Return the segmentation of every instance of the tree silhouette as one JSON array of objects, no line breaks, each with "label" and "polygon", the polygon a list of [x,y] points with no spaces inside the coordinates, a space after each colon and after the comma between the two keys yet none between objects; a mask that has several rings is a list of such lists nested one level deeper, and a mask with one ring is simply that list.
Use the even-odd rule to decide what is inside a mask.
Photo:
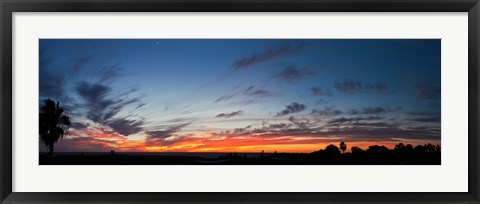
[{"label": "tree silhouette", "polygon": [[347,145],[342,141],[340,144],[340,148],[342,151],[343,154],[346,149],[347,149]]},{"label": "tree silhouette", "polygon": [[395,144],[394,151],[399,152],[403,150],[404,148],[405,150],[405,145],[402,143],[400,143],[396,145]]},{"label": "tree silhouette", "polygon": [[340,153],[340,149],[336,146],[331,144],[327,146],[324,151],[327,155],[339,155]]},{"label": "tree silhouette", "polygon": [[386,147],[382,145],[383,146],[374,145],[373,146],[369,146],[369,149],[368,147],[367,152],[377,154],[387,154],[390,150]]},{"label": "tree silhouette", "polygon": [[42,141],[47,147],[49,152],[49,156],[53,158],[54,145],[59,139],[63,138],[65,134],[71,123],[68,116],[63,115],[64,109],[60,106],[58,101],[55,105],[54,101],[50,99],[44,100],[44,104],[41,109],[39,116],[39,134]]},{"label": "tree silhouette", "polygon": [[351,149],[351,152],[355,154],[355,153],[359,153],[363,151],[364,151],[364,150],[357,146],[353,146]]},{"label": "tree silhouette", "polygon": [[435,148],[436,150],[435,146],[430,143],[426,144],[428,145],[425,145],[426,152],[430,153],[434,153],[436,151]]}]

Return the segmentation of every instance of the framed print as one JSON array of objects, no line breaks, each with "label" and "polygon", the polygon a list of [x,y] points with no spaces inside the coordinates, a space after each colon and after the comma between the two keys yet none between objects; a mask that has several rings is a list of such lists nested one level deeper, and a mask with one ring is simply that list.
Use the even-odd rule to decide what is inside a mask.
[{"label": "framed print", "polygon": [[478,0],[456,1],[444,0],[420,1],[276,1],[140,1],[37,1],[2,1],[1,66],[1,203],[49,203],[53,202],[110,203],[114,202],[191,203],[303,203],[368,203],[372,202],[437,203],[479,203],[478,176],[478,19]]},{"label": "framed print", "polygon": [[[39,165],[309,165],[441,165],[440,39],[180,39],[39,39],[39,95],[41,102],[39,110],[39,128],[40,132]],[[399,78],[393,68],[372,61],[387,61],[392,64],[401,64],[405,58],[411,58],[402,71],[409,80]],[[143,62],[145,67],[120,68],[137,58]],[[364,71],[369,65],[382,81],[368,81],[372,74]],[[94,60],[116,54],[120,55],[114,59],[99,63]],[[356,61],[355,68],[339,63],[340,59]],[[237,59],[245,51],[261,50],[261,52]],[[335,63],[337,73],[327,68],[316,67]],[[157,55],[148,55],[153,52],[158,52],[171,57],[171,61]],[[69,69],[72,57],[78,60],[76,65]],[[178,66],[168,72],[159,67]],[[359,56],[359,50],[367,50],[368,55]],[[401,92],[396,89],[409,86],[414,87]],[[365,58],[370,57],[369,61],[355,60],[355,57]],[[181,58],[193,63],[180,64]],[[139,77],[127,78],[125,72]],[[218,89],[218,83],[228,88]],[[69,73],[74,74],[76,78],[69,78]],[[331,50],[329,57],[324,50]],[[214,64],[221,59],[228,61]],[[198,52],[205,49],[210,53]]]}]

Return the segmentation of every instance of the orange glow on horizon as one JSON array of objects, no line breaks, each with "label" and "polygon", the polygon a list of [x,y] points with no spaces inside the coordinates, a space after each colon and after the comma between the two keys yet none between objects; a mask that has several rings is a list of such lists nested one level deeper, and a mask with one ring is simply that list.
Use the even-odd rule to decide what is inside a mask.
[{"label": "orange glow on horizon", "polygon": [[[306,136],[271,136],[267,138],[260,136],[227,137],[223,139],[218,139],[218,137],[198,137],[194,135],[181,136],[181,140],[171,142],[167,144],[147,144],[145,140],[131,140],[123,136],[104,132],[99,130],[94,131],[84,132],[85,134],[94,136],[85,137],[78,133],[72,132],[64,139],[60,141],[57,146],[84,152],[100,152],[113,150],[119,152],[237,152],[254,153],[264,151],[264,152],[293,153],[310,153],[322,149],[331,144],[339,147],[340,139],[331,140]],[[370,146],[374,145],[385,146],[390,149],[393,149],[395,145],[401,142],[405,144],[410,144],[414,146],[430,143],[435,145],[439,144],[439,141],[410,140],[404,141],[355,141],[353,142],[345,141],[348,149],[344,152],[349,152],[354,145],[365,150]]]}]

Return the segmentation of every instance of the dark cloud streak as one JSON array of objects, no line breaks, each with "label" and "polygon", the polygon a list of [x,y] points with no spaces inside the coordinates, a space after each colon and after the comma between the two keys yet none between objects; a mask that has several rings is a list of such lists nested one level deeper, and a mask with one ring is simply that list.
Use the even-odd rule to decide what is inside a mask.
[{"label": "dark cloud streak", "polygon": [[338,115],[343,114],[343,111],[335,108],[335,106],[326,106],[322,109],[323,108],[316,108],[312,110],[311,114],[315,116],[334,116]]},{"label": "dark cloud streak", "polygon": [[118,119],[113,119],[107,123],[114,131],[122,135],[126,136],[137,133],[143,130],[141,126],[145,123],[144,122],[143,120],[133,120],[125,118],[116,118]]},{"label": "dark cloud streak", "polygon": [[286,106],[286,109],[283,110],[277,113],[277,117],[286,115],[294,113],[300,112],[306,109],[306,106],[304,104],[296,103],[298,102],[294,102],[291,104]]},{"label": "dark cloud streak", "polygon": [[314,71],[306,69],[301,69],[294,65],[289,65],[280,71],[276,76],[276,77],[289,83],[293,83],[299,80],[306,78],[310,76],[314,76],[316,74]]},{"label": "dark cloud streak", "polygon": [[414,86],[414,87],[417,92],[417,98],[420,99],[440,99],[441,97],[441,88],[440,84],[432,82],[433,81],[426,81],[428,82],[419,83]]},{"label": "dark cloud streak", "polygon": [[342,93],[353,94],[363,93],[366,94],[389,94],[393,93],[393,91],[387,88],[387,86],[383,83],[378,82],[376,83],[364,83],[359,81],[359,80],[350,79],[346,79],[343,81],[334,83],[334,88],[335,86],[336,90]]},{"label": "dark cloud streak", "polygon": [[330,89],[323,89],[320,87],[313,87],[311,88],[310,89],[310,90],[314,96],[322,96],[331,97],[332,95],[332,93]]},{"label": "dark cloud streak", "polygon": [[216,118],[228,118],[240,115],[241,113],[242,115],[242,111],[240,109],[239,111],[228,113],[222,113],[217,115]]},{"label": "dark cloud streak", "polygon": [[191,124],[191,122],[187,122],[189,123],[184,123],[176,125],[173,125],[168,127],[163,130],[160,130],[148,131],[144,133],[148,135],[145,141],[145,144],[149,146],[156,145],[166,145],[170,143],[165,140],[166,139],[175,135],[174,134],[178,132],[183,128]]},{"label": "dark cloud streak", "polygon": [[395,112],[399,111],[403,109],[401,106],[398,106],[393,108],[389,106],[381,107],[382,106],[378,106],[376,107],[364,107],[360,110],[356,109],[351,109],[351,110],[347,112],[352,115],[363,114],[382,114],[386,113]]},{"label": "dark cloud streak", "polygon": [[[144,124],[143,120],[128,119],[125,117],[118,116],[119,112],[131,104],[135,104],[140,102],[140,98],[125,98],[129,94],[120,94],[120,96],[112,96],[111,91],[113,90],[108,86],[97,83],[90,84],[84,81],[81,81],[76,88],[76,91],[81,98],[86,102],[85,106],[87,109],[86,117],[91,120],[98,123],[109,126],[116,132],[126,136],[137,133],[143,130],[141,126]],[[130,92],[135,92],[135,89],[131,89]],[[142,103],[136,105],[136,107],[142,105]],[[118,98],[115,100],[110,98]]]},{"label": "dark cloud streak", "polygon": [[243,69],[248,68],[251,66],[272,60],[276,58],[292,55],[297,54],[301,52],[303,47],[299,45],[296,45],[287,44],[271,49],[265,51],[261,53],[254,54],[248,57],[241,58],[235,61],[233,65],[232,65],[235,70]]}]

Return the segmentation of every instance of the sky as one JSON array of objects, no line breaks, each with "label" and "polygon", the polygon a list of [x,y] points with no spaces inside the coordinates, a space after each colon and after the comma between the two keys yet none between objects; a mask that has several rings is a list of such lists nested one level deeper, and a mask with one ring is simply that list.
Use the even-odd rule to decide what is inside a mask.
[{"label": "sky", "polygon": [[[411,144],[441,144],[441,41],[436,39],[215,39],[39,39],[39,108],[47,98],[60,102],[72,122],[66,137],[55,145],[55,152],[103,152],[112,150],[120,152],[261,152],[311,152],[344,141],[349,149],[355,145],[365,149],[372,145],[384,145],[390,148],[398,143]],[[40,151],[45,151],[44,145],[40,144]]]}]

